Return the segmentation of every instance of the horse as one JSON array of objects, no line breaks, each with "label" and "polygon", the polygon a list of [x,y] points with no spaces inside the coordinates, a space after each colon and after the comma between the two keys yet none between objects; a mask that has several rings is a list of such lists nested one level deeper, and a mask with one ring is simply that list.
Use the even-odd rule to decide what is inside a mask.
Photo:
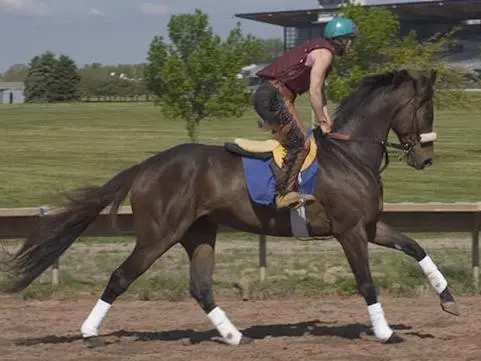
[{"label": "horse", "polygon": [[[86,186],[69,192],[64,203],[57,211],[40,218],[36,227],[8,262],[11,278],[2,288],[7,293],[19,292],[25,288],[60,257],[88,227],[103,209],[109,207],[114,227],[118,208],[129,194],[136,237],[135,246],[131,253],[111,275],[109,281],[80,328],[83,339],[92,347],[104,345],[98,330],[116,299],[158,259],[174,245],[180,242],[189,257],[189,292],[227,345],[247,344],[253,341],[235,326],[226,313],[216,302],[213,294],[212,277],[214,270],[216,235],[220,224],[240,231],[275,236],[293,236],[304,233],[313,236],[333,236],[341,245],[356,281],[358,293],[363,297],[375,337],[383,343],[400,343],[404,339],[390,328],[376,292],[369,265],[368,242],[401,251],[416,260],[439,297],[443,310],[454,315],[459,313],[446,279],[424,249],[415,241],[392,229],[380,220],[383,209],[383,195],[380,169],[383,162],[388,163],[387,147],[392,146],[402,151],[406,162],[411,168],[422,170],[433,164],[434,118],[433,100],[436,71],[432,69],[429,75],[414,76],[404,69],[367,76],[337,107],[333,131],[324,135],[318,126],[310,134],[312,149],[310,164],[318,168],[307,177],[310,167],[300,171],[314,184],[315,203],[291,209],[276,209],[272,203],[256,201],[246,179],[260,176],[246,165],[263,168],[267,163],[272,176],[282,159],[282,146],[268,141],[257,143],[239,139],[220,145],[183,143],[162,151],[118,173],[101,186]],[[395,133],[400,143],[387,142],[390,130]],[[288,111],[280,105],[279,111],[289,117]]]}]

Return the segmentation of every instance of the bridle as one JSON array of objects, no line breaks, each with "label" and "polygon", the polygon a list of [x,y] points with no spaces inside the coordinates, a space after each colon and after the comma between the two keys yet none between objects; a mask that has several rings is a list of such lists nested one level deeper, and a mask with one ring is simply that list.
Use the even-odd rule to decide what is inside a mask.
[{"label": "bridle", "polygon": [[[382,148],[382,153],[384,156],[384,164],[379,171],[381,174],[389,165],[389,157],[388,148],[393,148],[402,151],[401,159],[408,156],[418,144],[421,144],[435,141],[437,136],[435,132],[421,133],[418,128],[417,110],[420,108],[413,105],[412,127],[416,130],[414,132],[410,132],[399,136],[399,138],[403,140],[398,143],[385,140],[379,140],[360,137],[351,137],[353,136],[337,133],[330,133],[324,136],[331,139],[346,141],[354,141],[366,143],[372,143],[380,145]],[[404,106],[400,108],[403,109],[410,103],[412,103],[417,99],[414,97]],[[319,131],[323,132],[320,128]]]}]

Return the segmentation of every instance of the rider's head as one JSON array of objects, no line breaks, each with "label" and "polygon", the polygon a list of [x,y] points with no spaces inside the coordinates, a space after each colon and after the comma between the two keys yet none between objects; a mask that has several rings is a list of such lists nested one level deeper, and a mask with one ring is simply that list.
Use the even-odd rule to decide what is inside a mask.
[{"label": "rider's head", "polygon": [[352,41],[357,35],[358,32],[356,24],[350,19],[346,17],[339,15],[341,16],[336,16],[327,23],[326,24],[324,30],[324,37],[331,42],[334,46],[336,55],[344,55],[347,51]]}]

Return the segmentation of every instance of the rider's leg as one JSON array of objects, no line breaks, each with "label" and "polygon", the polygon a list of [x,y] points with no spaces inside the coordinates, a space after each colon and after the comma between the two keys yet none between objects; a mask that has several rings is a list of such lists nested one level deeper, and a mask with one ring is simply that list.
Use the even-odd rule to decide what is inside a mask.
[{"label": "rider's leg", "polygon": [[310,150],[310,142],[299,119],[297,112],[291,99],[284,98],[279,107],[279,119],[280,125],[279,130],[281,142],[285,147],[287,153],[281,168],[279,180],[277,184],[277,191],[276,204],[278,208],[289,207],[295,207],[302,201],[309,203],[314,202],[316,198],[312,195],[298,193],[298,176],[304,161]]},{"label": "rider's leg", "polygon": [[278,208],[297,206],[302,200],[307,203],[315,200],[314,196],[310,195],[302,195],[297,192],[297,177],[305,158],[309,152],[310,143],[291,100],[283,97],[277,88],[267,81],[262,83],[253,95],[253,106],[258,115],[263,119],[264,127],[269,129],[273,132],[274,136],[286,149],[286,154],[277,183],[277,189],[276,204]]},{"label": "rider's leg", "polygon": [[259,121],[259,128],[273,131],[279,126],[277,118],[277,112],[270,107],[270,100],[272,96],[272,92],[277,90],[271,86],[268,82],[262,82],[253,94],[252,97],[253,108],[263,121]]}]

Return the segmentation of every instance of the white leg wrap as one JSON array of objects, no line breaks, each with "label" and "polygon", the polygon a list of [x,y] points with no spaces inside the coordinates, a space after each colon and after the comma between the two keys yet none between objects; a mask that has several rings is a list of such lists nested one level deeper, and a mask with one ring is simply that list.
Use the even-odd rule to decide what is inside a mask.
[{"label": "white leg wrap", "polygon": [[241,342],[242,334],[231,322],[224,311],[219,307],[217,307],[207,314],[207,316],[211,322],[216,328],[225,341],[229,344],[233,345],[237,345]]},{"label": "white leg wrap", "polygon": [[98,336],[98,330],[101,324],[108,312],[112,305],[100,299],[99,299],[82,325],[81,330],[82,335],[85,339],[87,337]]},{"label": "white leg wrap", "polygon": [[374,304],[367,306],[368,311],[371,322],[373,326],[373,330],[376,337],[382,341],[386,341],[390,338],[393,333],[392,329],[389,326],[385,318],[383,310],[381,305],[379,302]]},{"label": "white leg wrap", "polygon": [[427,256],[420,261],[419,260],[419,264],[424,273],[427,277],[431,285],[439,295],[447,286],[447,281],[429,256]]}]

